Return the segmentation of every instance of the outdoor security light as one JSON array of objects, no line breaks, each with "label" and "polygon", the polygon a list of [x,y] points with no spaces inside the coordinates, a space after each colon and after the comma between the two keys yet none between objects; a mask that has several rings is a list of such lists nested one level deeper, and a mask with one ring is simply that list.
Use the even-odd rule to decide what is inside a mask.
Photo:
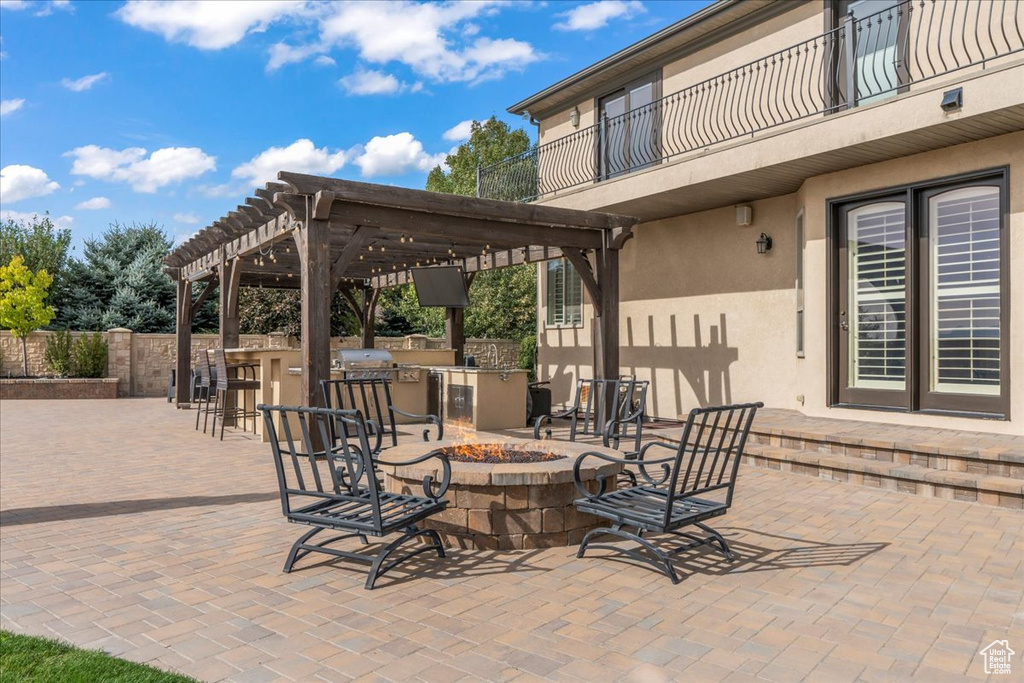
[{"label": "outdoor security light", "polygon": [[574,107],[570,114],[570,122],[574,128],[578,128],[580,124],[580,113],[578,107]]},{"label": "outdoor security light", "polygon": [[957,111],[961,109],[963,105],[963,96],[962,87],[944,92],[942,101],[940,106],[943,111],[948,112]]},{"label": "outdoor security light", "polygon": [[756,241],[757,253],[760,254],[764,254],[772,249],[772,238],[766,234],[762,232],[760,236]]}]

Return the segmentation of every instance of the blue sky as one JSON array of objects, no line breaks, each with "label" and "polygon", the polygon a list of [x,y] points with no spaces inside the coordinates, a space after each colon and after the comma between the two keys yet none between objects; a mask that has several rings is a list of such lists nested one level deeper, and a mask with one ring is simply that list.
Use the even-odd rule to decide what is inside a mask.
[{"label": "blue sky", "polygon": [[576,2],[340,3],[264,0],[257,2],[135,2],[0,0],[0,216],[17,218],[48,210],[57,223],[72,227],[76,244],[103,231],[110,222],[158,222],[178,241],[226,213],[281,169],[420,188],[430,168],[463,139],[466,121],[496,116],[535,135],[532,125],[505,112],[507,106],[709,4],[711,0]]}]

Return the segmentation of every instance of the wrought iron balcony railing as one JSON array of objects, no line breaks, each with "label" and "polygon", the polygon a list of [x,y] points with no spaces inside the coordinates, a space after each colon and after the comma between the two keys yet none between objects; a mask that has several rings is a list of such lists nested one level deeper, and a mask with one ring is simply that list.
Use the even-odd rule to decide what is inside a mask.
[{"label": "wrought iron balcony railing", "polygon": [[1024,50],[1022,0],[906,0],[862,19],[847,16],[838,28],[668,95],[618,116],[601,118],[596,124],[478,170],[477,193],[482,197],[526,202],[558,191],[613,178],[695,151],[782,125],[882,100],[933,78]]}]

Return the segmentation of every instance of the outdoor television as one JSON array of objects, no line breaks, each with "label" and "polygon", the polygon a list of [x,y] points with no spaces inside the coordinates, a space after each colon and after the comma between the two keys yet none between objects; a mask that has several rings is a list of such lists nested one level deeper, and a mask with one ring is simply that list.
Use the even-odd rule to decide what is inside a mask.
[{"label": "outdoor television", "polygon": [[438,266],[440,267],[416,268],[411,269],[420,307],[428,307],[465,308],[469,306],[468,293],[461,268],[454,266]]}]

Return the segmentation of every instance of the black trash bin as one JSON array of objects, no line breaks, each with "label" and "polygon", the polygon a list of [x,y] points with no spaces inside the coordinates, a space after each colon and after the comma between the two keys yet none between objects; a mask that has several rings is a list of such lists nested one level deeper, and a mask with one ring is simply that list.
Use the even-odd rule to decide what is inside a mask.
[{"label": "black trash bin", "polygon": [[551,391],[546,382],[535,382],[528,385],[527,409],[528,415],[527,426],[531,425],[537,418],[551,413]]}]

